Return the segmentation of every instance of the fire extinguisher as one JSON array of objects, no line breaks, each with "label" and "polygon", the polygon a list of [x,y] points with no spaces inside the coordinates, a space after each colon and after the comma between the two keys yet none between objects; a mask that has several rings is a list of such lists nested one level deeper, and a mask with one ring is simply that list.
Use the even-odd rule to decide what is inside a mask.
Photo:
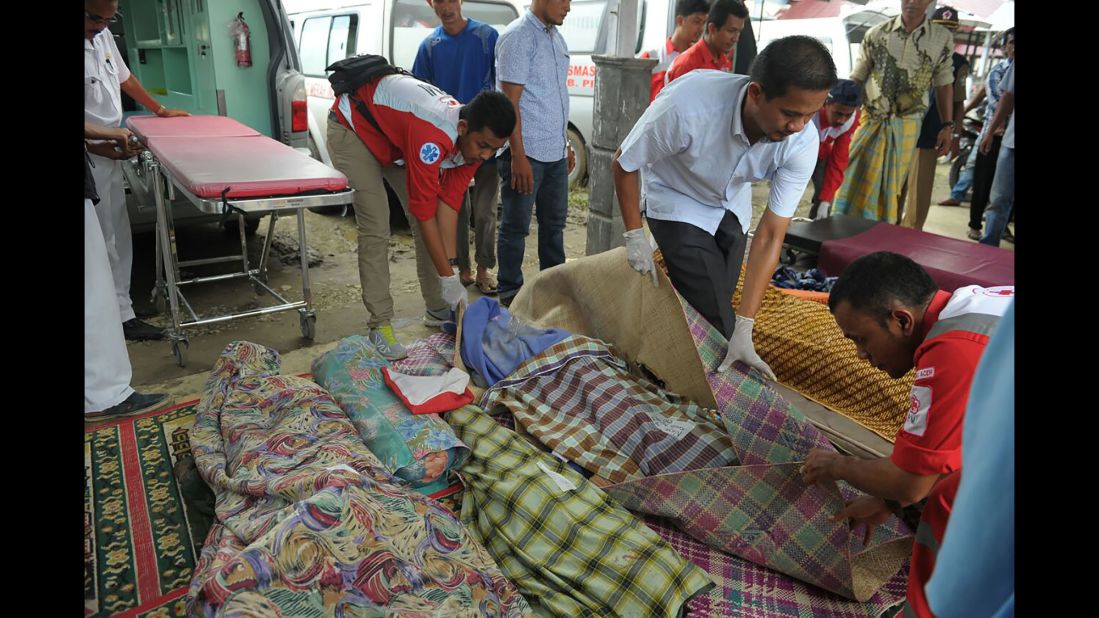
[{"label": "fire extinguisher", "polygon": [[239,67],[248,67],[252,66],[250,38],[250,30],[243,18],[243,12],[240,12],[230,25],[231,30],[234,43],[236,62]]}]

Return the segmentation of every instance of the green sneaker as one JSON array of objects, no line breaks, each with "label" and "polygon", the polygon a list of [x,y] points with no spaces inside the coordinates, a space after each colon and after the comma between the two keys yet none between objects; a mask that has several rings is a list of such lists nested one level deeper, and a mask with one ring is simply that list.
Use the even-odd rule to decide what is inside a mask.
[{"label": "green sneaker", "polygon": [[407,357],[407,352],[403,345],[397,340],[391,324],[387,323],[386,324],[370,330],[367,337],[383,357],[391,361],[400,360]]}]

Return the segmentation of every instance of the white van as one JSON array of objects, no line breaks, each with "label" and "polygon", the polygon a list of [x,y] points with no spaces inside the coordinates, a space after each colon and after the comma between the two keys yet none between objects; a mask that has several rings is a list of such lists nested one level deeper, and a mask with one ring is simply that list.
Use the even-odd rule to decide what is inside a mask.
[{"label": "white van", "polygon": [[819,40],[830,52],[836,67],[838,78],[848,78],[860,51],[863,38],[868,30],[875,25],[892,17],[877,11],[859,11],[843,17],[767,20],[754,24],[757,36],[757,48],[761,50],[772,41],[788,36],[797,35],[806,35]]},{"label": "white van", "polygon": [[[608,0],[572,0],[569,13],[560,29],[570,54],[570,64],[567,83],[570,99],[568,136],[577,155],[577,164],[570,178],[570,185],[575,186],[586,178],[588,152],[585,145],[590,141],[593,124],[593,110],[596,67],[591,58],[592,54],[608,54],[607,14],[611,7]],[[674,0],[639,0],[640,4],[635,54],[662,47],[674,29]],[[524,1],[524,10],[530,3]]]}]

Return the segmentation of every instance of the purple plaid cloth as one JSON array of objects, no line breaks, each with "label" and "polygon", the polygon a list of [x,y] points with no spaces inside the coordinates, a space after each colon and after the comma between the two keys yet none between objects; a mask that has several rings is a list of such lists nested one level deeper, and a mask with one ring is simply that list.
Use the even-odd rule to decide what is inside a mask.
[{"label": "purple plaid cloth", "polygon": [[739,371],[716,373],[727,343],[688,303],[681,301],[686,318],[734,449],[741,466],[692,470],[631,480],[604,489],[630,510],[668,518],[689,535],[707,544],[849,598],[868,599],[873,592],[855,588],[854,568],[858,561],[872,562],[888,556],[900,569],[903,558],[899,545],[908,545],[910,532],[895,518],[875,534],[866,548],[845,522],[829,522],[829,517],[843,508],[845,497],[836,483],[805,485],[797,469],[811,448],[833,449],[821,432],[803,420],[799,413],[761,380]]},{"label": "purple plaid cloth", "polygon": [[674,549],[691,562],[705,570],[718,585],[707,594],[696,597],[688,603],[686,616],[692,618],[736,616],[743,618],[858,618],[875,617],[904,601],[906,592],[907,569],[902,569],[866,602],[862,603],[844,598],[798,581],[782,574],[713,548],[666,524],[657,518],[645,517],[645,523],[671,544]]},{"label": "purple plaid cloth", "polygon": [[404,359],[391,363],[392,369],[408,375],[423,376],[444,375],[453,365],[455,346],[455,335],[443,332],[439,332],[421,340],[417,341],[407,348],[408,356]]}]

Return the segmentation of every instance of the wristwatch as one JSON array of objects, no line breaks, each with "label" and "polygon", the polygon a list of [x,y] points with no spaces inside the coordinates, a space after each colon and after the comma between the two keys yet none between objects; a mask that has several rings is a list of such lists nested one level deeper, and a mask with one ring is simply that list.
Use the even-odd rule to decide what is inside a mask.
[{"label": "wristwatch", "polygon": [[941,123],[941,127],[940,130],[941,130],[948,127],[954,127],[955,125],[954,121],[952,120],[950,121],[946,121]]},{"label": "wristwatch", "polygon": [[459,265],[459,261],[457,257],[453,257],[455,258],[449,258],[448,260],[448,264],[453,267],[455,267]]}]

